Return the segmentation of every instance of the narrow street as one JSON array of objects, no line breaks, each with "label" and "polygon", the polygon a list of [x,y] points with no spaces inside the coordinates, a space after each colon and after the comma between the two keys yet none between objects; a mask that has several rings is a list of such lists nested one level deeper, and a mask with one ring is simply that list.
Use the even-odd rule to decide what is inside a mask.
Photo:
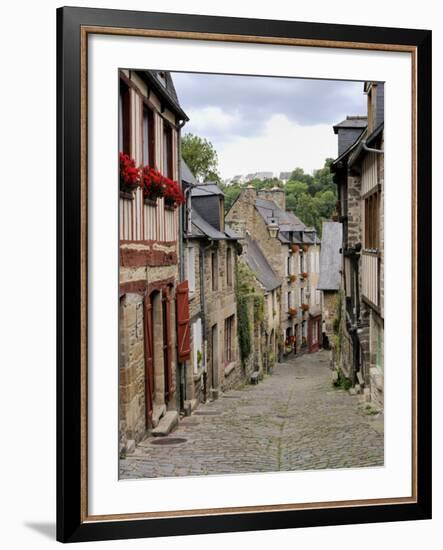
[{"label": "narrow street", "polygon": [[145,439],[137,447],[135,453],[120,461],[120,479],[278,471],[375,466],[383,465],[383,420],[376,415],[370,415],[360,406],[358,397],[332,386],[327,352],[321,351],[276,365],[274,373],[258,385],[245,385],[242,389],[229,391],[216,401],[200,406],[191,416],[183,419],[176,430],[166,437]]}]

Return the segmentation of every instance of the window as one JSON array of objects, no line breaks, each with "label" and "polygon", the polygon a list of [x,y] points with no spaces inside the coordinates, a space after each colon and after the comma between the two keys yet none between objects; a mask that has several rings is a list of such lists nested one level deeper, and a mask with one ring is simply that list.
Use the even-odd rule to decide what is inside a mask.
[{"label": "window", "polygon": [[317,290],[315,292],[315,303],[316,305],[320,305],[321,303],[321,291]]},{"label": "window", "polygon": [[231,248],[227,248],[226,253],[226,282],[228,287],[232,287],[232,252]]},{"label": "window", "polygon": [[194,374],[198,374],[199,369],[202,364],[202,325],[201,318],[197,318],[192,324],[192,330],[193,352],[193,370]]},{"label": "window", "polygon": [[291,265],[291,255],[288,255],[287,260],[287,267],[286,269],[288,277],[292,272]]},{"label": "window", "polygon": [[213,291],[218,290],[218,267],[217,252],[212,252],[211,255],[211,271],[212,289]]},{"label": "window", "polygon": [[167,177],[173,179],[173,165],[172,142],[172,128],[168,124],[164,122],[163,139],[163,174]]},{"label": "window", "polygon": [[187,274],[189,289],[190,293],[195,291],[195,249],[194,247],[190,247],[189,249],[188,247],[188,251],[187,260],[188,258],[187,267]]},{"label": "window", "polygon": [[300,288],[300,300],[301,304],[305,303],[304,298],[305,300],[304,292],[304,288]]},{"label": "window", "polygon": [[154,115],[151,109],[145,104],[143,104],[143,113],[142,136],[142,142],[143,164],[146,165],[154,166],[155,164],[154,152],[155,148]]},{"label": "window", "polygon": [[119,151],[129,155],[130,153],[130,91],[129,87],[123,79],[120,79],[119,96],[119,142],[118,140]]},{"label": "window", "polygon": [[375,192],[365,199],[365,204],[364,206],[365,210],[364,245],[365,249],[374,250],[379,249],[379,214],[380,192]]},{"label": "window", "polygon": [[229,364],[234,360],[233,345],[234,339],[233,335],[234,323],[235,316],[233,315],[225,319],[224,334],[224,350],[225,364]]}]

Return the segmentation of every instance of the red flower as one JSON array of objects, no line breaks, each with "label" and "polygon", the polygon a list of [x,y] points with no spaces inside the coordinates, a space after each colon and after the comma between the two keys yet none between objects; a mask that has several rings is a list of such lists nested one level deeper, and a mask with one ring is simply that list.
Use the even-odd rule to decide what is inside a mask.
[{"label": "red flower", "polygon": [[155,169],[148,166],[142,167],[142,173],[141,177],[142,179],[143,193],[145,197],[149,199],[154,201],[164,196],[166,186],[165,182],[165,178]]},{"label": "red flower", "polygon": [[157,170],[148,166],[142,167],[141,177],[144,196],[149,199],[154,201],[158,198],[164,197],[166,206],[175,207],[185,202],[184,196],[177,182],[165,177]]},{"label": "red flower", "polygon": [[165,178],[166,185],[164,197],[165,197],[165,204],[169,206],[175,207],[185,202],[184,196],[177,182],[174,181],[168,178]]},{"label": "red flower", "polygon": [[129,189],[131,191],[140,184],[140,169],[135,166],[135,160],[125,153],[119,152],[120,168],[120,187]]}]

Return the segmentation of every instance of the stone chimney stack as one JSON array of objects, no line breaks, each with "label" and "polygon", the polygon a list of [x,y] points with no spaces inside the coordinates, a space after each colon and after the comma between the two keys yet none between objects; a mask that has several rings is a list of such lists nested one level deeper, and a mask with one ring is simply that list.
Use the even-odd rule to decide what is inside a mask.
[{"label": "stone chimney stack", "polygon": [[258,195],[260,197],[267,200],[273,201],[278,207],[284,211],[286,210],[286,205],[285,194],[284,189],[276,186],[270,189],[265,189],[259,190]]},{"label": "stone chimney stack", "polygon": [[239,196],[227,214],[226,219],[227,223],[244,238],[247,227],[253,227],[254,217],[255,201],[257,197],[256,189],[251,185],[249,185],[242,189]]},{"label": "stone chimney stack", "polygon": [[285,193],[284,189],[276,186],[271,189],[272,197],[272,199],[279,208],[284,211],[286,210],[286,202]]}]

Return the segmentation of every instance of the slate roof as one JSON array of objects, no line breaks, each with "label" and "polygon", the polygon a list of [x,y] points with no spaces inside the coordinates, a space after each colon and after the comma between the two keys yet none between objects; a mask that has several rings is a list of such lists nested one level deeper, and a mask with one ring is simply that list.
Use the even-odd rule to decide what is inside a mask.
[{"label": "slate roof", "polygon": [[204,183],[196,185],[198,186],[192,189],[192,197],[199,197],[219,195],[225,195],[220,189],[217,184],[213,183]]},{"label": "slate roof", "polygon": [[[166,71],[148,70],[144,71],[140,71],[140,74],[145,76],[145,78],[153,88],[156,93],[159,94],[160,98],[164,99],[170,109],[177,114],[184,120],[188,122],[189,118],[183,110],[180,105],[174,84],[170,72]],[[163,72],[166,86],[162,82],[159,74]]]},{"label": "slate roof", "polygon": [[274,201],[265,199],[257,198],[255,204],[257,210],[268,225],[273,217],[279,226],[281,232],[298,231],[305,231],[305,226],[292,212],[284,211],[278,207]]},{"label": "slate roof", "polygon": [[246,234],[245,239],[247,246],[244,248],[246,249],[242,256],[258,280],[267,291],[271,291],[281,286],[281,283],[268,262],[264,254],[258,244],[250,235]]},{"label": "slate roof", "polygon": [[320,270],[319,281],[317,286],[318,290],[335,291],[340,289],[341,277],[342,262],[340,250],[342,246],[342,223],[330,221],[324,221],[322,227],[322,244],[320,252]]},{"label": "slate roof", "polygon": [[347,116],[346,119],[337,124],[333,126],[334,133],[337,134],[339,128],[348,128],[359,129],[359,128],[363,130],[367,125],[367,117],[358,115],[359,116]]},{"label": "slate roof", "polygon": [[187,183],[193,185],[197,185],[198,183],[187,164],[184,160],[185,159],[181,158],[181,179]]},{"label": "slate roof", "polygon": [[192,209],[191,217],[192,223],[192,230],[191,237],[207,237],[214,240],[225,240],[229,237],[222,232],[218,230],[201,217],[199,213],[193,208]]}]

